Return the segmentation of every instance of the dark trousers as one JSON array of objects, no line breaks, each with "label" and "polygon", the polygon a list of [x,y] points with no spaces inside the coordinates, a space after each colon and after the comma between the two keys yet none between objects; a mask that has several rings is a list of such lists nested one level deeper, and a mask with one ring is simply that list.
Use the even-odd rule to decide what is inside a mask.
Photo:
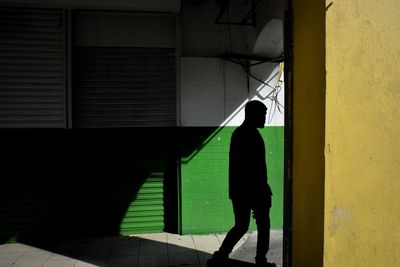
[{"label": "dark trousers", "polygon": [[257,239],[257,244],[256,261],[265,261],[267,252],[268,252],[270,239],[270,222],[269,213],[271,205],[271,197],[266,197],[258,198],[254,201],[238,200],[232,200],[235,221],[235,225],[233,227],[227,234],[219,250],[219,253],[224,256],[228,256],[231,252],[237,243],[244,235],[248,231],[251,215],[251,211],[253,211],[257,227],[258,234]]}]

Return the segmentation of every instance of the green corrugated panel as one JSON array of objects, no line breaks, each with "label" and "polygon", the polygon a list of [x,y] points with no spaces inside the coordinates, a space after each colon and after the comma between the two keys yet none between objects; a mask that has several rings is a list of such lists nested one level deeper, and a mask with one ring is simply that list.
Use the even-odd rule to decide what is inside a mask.
[{"label": "green corrugated panel", "polygon": [[154,232],[162,232],[164,227],[164,202],[163,173],[151,173],[150,176],[138,191],[135,199],[131,203],[127,210],[120,227],[120,233],[124,234],[149,233]]},{"label": "green corrugated panel", "polygon": [[130,206],[127,211],[127,215],[130,212],[134,212],[149,211],[160,210],[160,206],[164,205],[161,199],[158,204],[142,204],[146,202],[144,202],[143,201],[141,205],[136,205],[136,202],[135,204]]},{"label": "green corrugated panel", "polygon": [[142,212],[135,214],[127,214],[124,219],[122,223],[138,223],[150,221],[163,221],[163,214],[164,214],[163,210],[159,210],[159,211],[146,212]]},{"label": "green corrugated panel", "polygon": [[128,210],[132,208],[132,209],[136,207],[144,207],[148,206],[157,205],[155,206],[163,205],[163,199],[139,199],[141,200],[136,200],[132,203],[131,204]]},{"label": "green corrugated panel", "polygon": [[162,231],[162,230],[164,226],[164,222],[162,221],[158,222],[147,222],[142,224],[138,224],[130,225],[126,224],[126,228],[121,228],[120,233],[124,235],[136,234],[143,233],[156,233]]}]

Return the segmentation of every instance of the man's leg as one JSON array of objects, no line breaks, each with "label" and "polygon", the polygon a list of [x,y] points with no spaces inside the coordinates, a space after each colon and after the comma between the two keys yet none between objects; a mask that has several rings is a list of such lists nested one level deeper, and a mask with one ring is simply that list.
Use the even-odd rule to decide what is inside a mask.
[{"label": "man's leg", "polygon": [[250,221],[251,211],[250,205],[243,203],[239,201],[232,201],[233,209],[234,212],[235,224],[231,230],[227,234],[219,250],[215,254],[216,258],[217,257],[227,258],[237,243],[243,236],[247,232],[249,225]]},{"label": "man's leg", "polygon": [[255,203],[254,208],[254,213],[257,226],[258,235],[257,238],[257,246],[256,259],[256,263],[266,263],[266,256],[269,249],[270,237],[270,220],[269,213],[271,205],[271,197],[265,197],[265,199],[261,199]]}]

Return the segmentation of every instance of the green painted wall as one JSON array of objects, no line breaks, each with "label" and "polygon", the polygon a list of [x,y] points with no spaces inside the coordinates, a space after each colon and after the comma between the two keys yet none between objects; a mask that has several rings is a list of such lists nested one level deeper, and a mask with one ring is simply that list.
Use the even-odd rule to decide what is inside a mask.
[{"label": "green painted wall", "polygon": [[[228,171],[229,149],[230,138],[235,127],[222,127],[218,128],[204,127],[188,127],[182,129],[181,137],[182,143],[181,171],[182,213],[182,234],[195,234],[217,232],[224,232],[230,229],[233,225],[233,215],[231,203],[228,197]],[[272,229],[282,229],[283,209],[283,166],[284,136],[284,127],[267,127],[259,131],[265,140],[266,148],[269,182],[272,188],[274,194],[272,207],[270,216]],[[249,229],[256,229],[254,221],[252,221]]]}]

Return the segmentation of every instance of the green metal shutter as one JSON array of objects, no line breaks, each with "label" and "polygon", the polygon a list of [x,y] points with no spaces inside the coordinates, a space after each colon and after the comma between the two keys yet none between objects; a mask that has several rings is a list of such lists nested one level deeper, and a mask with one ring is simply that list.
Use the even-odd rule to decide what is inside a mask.
[{"label": "green metal shutter", "polygon": [[77,47],[74,51],[73,111],[73,127],[83,128],[106,127],[137,127],[160,126],[176,126],[175,59],[174,48],[129,48],[107,47]]},{"label": "green metal shutter", "polygon": [[[110,131],[123,133],[132,132],[138,133],[159,131],[161,133],[167,129],[176,125],[175,53],[175,49],[169,48],[75,47],[73,51],[73,80],[72,97],[73,115],[72,124],[73,128],[106,128]],[[144,180],[135,181],[139,184],[137,194],[124,213],[120,226],[120,234],[130,234],[163,231],[165,218],[164,209],[164,173],[151,170],[163,170],[170,158],[160,160],[156,158],[137,159],[133,162],[140,167],[134,169],[144,169],[149,170]],[[115,181],[103,189],[99,198],[103,200],[102,206],[107,213],[119,213],[118,208],[124,206],[127,197],[134,186],[119,185]],[[110,166],[112,173],[116,173],[128,165],[116,165]],[[133,151],[149,148],[141,144],[127,148]],[[116,146],[124,146],[123,141],[112,139]],[[148,135],[143,137],[143,142],[148,144],[152,142]],[[163,150],[164,144],[156,149]],[[162,155],[166,151],[157,151]],[[168,138],[164,137],[164,141],[168,141]],[[104,140],[102,145],[108,141]]]},{"label": "green metal shutter", "polygon": [[[164,202],[163,173],[150,173],[149,176],[139,190],[135,200],[130,204],[120,225],[120,233],[125,235],[129,234],[144,233],[153,233],[162,232],[164,229]],[[124,191],[129,190],[128,188],[120,188],[121,191],[115,191],[113,192],[109,191],[109,198],[108,204],[112,206],[119,203],[116,202],[116,196],[120,195],[124,195]]]},{"label": "green metal shutter", "polygon": [[65,101],[64,32],[62,12],[58,10],[48,9],[34,9],[0,8],[0,128],[60,128],[65,127]]}]

